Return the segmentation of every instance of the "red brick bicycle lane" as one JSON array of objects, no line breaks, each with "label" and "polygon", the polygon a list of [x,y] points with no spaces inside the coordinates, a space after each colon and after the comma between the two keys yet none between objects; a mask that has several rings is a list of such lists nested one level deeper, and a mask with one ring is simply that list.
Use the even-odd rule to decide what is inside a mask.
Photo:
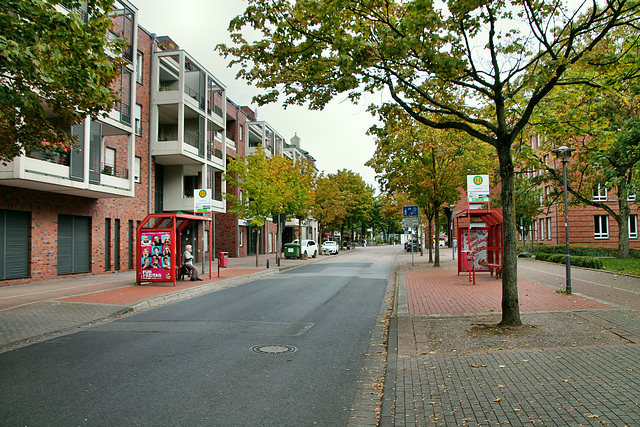
[{"label": "red brick bicycle lane", "polygon": [[[405,270],[409,315],[453,314],[501,312],[502,288],[501,280],[496,279],[485,272],[476,274],[476,284],[469,283],[468,273],[457,274],[457,269],[422,269],[420,270]],[[560,294],[550,287],[542,285],[523,279],[518,279],[518,285],[520,308],[521,312],[553,311],[583,309],[612,309],[613,307],[581,296]]]},{"label": "red brick bicycle lane", "polygon": [[93,303],[100,304],[126,305],[147,299],[203,285],[262,271],[258,269],[230,269],[223,272],[219,278],[214,275],[211,279],[205,279],[203,274],[203,281],[177,281],[175,288],[172,282],[152,285],[130,286],[99,292],[90,293],[71,297],[56,299],[56,301]]}]

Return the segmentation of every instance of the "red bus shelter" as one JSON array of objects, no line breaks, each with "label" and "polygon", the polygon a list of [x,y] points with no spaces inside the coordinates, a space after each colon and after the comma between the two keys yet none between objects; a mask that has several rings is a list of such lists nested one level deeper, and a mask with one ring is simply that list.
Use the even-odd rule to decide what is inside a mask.
[{"label": "red bus shelter", "polygon": [[475,284],[475,271],[489,271],[492,276],[495,270],[497,278],[501,277],[503,257],[503,217],[501,211],[494,209],[468,209],[456,215],[456,225],[458,232],[458,272],[469,272],[469,280]]},{"label": "red bus shelter", "polygon": [[[208,238],[213,239],[212,226],[212,218],[198,215],[175,213],[161,213],[157,214],[149,214],[140,224],[137,228],[137,256],[136,260],[137,284],[139,285],[144,282],[172,282],[175,287],[178,274],[178,269],[181,265],[182,250],[180,240],[182,230],[192,221],[201,221],[208,225]],[[209,242],[209,278],[211,278],[212,248],[211,242]]]}]

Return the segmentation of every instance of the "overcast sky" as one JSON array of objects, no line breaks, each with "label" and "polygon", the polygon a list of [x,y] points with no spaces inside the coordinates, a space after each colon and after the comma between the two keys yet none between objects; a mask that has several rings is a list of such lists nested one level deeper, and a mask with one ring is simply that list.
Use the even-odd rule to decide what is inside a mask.
[{"label": "overcast sky", "polygon": [[[375,150],[373,138],[366,135],[367,129],[376,122],[366,110],[368,101],[355,106],[343,96],[331,102],[323,111],[314,111],[301,107],[288,107],[285,111],[279,103],[257,107],[258,119],[268,122],[288,141],[296,134],[301,138],[301,144],[317,161],[317,168],[327,173],[334,173],[338,170],[347,169],[360,174],[367,183],[375,186],[375,172],[363,164],[372,157]],[[226,85],[228,97],[239,105],[251,105],[251,99],[256,90],[245,81],[235,79],[235,71],[226,67],[228,62],[213,49],[219,43],[229,43],[228,28],[230,19],[244,12],[247,4],[245,0],[184,0],[177,2],[173,0],[131,0],[138,9],[139,24],[151,33],[155,33],[159,36],[167,35]]]}]

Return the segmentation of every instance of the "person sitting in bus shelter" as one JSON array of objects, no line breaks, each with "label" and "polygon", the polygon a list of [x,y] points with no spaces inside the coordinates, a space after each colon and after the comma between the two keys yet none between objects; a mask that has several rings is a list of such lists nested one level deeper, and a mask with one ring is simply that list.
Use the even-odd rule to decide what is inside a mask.
[{"label": "person sitting in bus shelter", "polygon": [[185,251],[183,257],[183,267],[190,271],[191,281],[202,281],[199,275],[198,269],[193,263],[194,257],[192,253],[192,245],[185,245]]}]

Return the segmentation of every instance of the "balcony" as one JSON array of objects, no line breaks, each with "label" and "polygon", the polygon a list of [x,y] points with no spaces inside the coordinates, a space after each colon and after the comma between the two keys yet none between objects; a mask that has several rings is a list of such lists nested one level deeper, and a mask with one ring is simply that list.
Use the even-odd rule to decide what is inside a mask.
[{"label": "balcony", "polygon": [[88,180],[80,181],[71,178],[71,171],[69,156],[58,155],[49,153],[32,152],[30,157],[25,156],[16,158],[10,163],[6,165],[0,165],[0,185],[23,188],[54,193],[64,194],[97,199],[101,198],[130,197],[134,195],[128,177],[128,171],[110,175],[101,175],[98,183],[88,182]]}]

